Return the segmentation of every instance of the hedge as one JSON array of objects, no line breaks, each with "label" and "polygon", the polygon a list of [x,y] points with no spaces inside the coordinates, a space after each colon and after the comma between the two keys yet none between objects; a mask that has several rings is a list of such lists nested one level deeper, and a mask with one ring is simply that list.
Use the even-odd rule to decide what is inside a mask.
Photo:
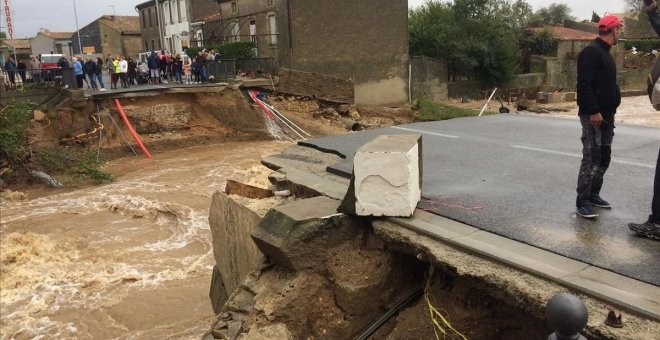
[{"label": "hedge", "polygon": [[228,43],[216,46],[198,47],[192,47],[188,48],[187,53],[190,56],[196,56],[198,52],[202,51],[203,49],[207,49],[209,51],[213,49],[219,52],[222,59],[235,59],[252,58],[256,57],[254,49],[256,46],[255,42],[247,41],[245,42],[240,42]]},{"label": "hedge", "polygon": [[639,51],[649,52],[653,50],[660,50],[660,39],[650,39],[646,40],[624,40],[624,48],[629,51],[633,46]]}]

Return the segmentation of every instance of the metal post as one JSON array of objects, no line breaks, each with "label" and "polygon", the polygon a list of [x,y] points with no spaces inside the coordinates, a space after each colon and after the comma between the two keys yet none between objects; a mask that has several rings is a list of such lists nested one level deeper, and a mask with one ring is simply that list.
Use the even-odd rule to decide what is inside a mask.
[{"label": "metal post", "polygon": [[551,334],[547,340],[586,340],[586,338],[578,333],[586,326],[588,319],[588,310],[582,301],[576,296],[566,293],[560,293],[553,296],[548,302],[546,308],[546,317],[550,325],[556,332]]},{"label": "metal post", "polygon": [[478,116],[482,116],[482,115],[486,108],[488,104],[492,99],[494,95],[497,90],[497,86],[493,91],[488,99],[482,108]]},{"label": "metal post", "polygon": [[79,45],[79,53],[82,57],[82,47],[81,43],[79,27],[78,22],[77,12],[76,5],[76,1],[74,0],[72,0],[73,2],[74,11],[77,34],[77,38]]}]

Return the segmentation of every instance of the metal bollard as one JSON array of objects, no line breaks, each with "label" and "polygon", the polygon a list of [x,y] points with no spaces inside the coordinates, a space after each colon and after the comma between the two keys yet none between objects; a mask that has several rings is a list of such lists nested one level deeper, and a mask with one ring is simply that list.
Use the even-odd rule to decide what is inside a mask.
[{"label": "metal bollard", "polygon": [[546,308],[546,317],[548,322],[555,331],[548,338],[548,340],[586,340],[586,338],[579,333],[586,325],[588,320],[588,312],[583,302],[576,296],[566,293],[561,293],[553,296],[548,302]]}]

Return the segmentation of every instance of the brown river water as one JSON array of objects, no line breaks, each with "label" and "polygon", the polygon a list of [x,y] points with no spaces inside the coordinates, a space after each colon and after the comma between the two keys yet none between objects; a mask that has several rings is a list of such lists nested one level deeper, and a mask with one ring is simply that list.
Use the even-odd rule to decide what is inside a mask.
[{"label": "brown river water", "polygon": [[156,155],[152,161],[138,156],[116,159],[103,168],[118,177],[113,183],[71,191],[48,190],[56,194],[15,202],[1,201],[0,206],[0,339],[199,339],[211,325],[213,314],[208,295],[214,261],[208,219],[209,208],[213,192],[224,189],[227,178],[264,187],[268,187],[267,176],[270,171],[258,163],[263,156],[275,153],[291,145],[284,142],[269,141],[215,144],[176,150]]}]

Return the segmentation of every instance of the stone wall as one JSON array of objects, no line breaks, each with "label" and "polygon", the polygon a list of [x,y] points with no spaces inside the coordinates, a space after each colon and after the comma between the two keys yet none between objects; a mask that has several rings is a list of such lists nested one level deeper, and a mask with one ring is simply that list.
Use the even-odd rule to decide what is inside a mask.
[{"label": "stone wall", "polygon": [[354,102],[354,87],[353,82],[344,79],[313,73],[280,68],[278,71],[279,79],[279,84],[276,89],[281,92],[312,97],[335,102],[350,103]]},{"label": "stone wall", "polygon": [[639,69],[627,69],[619,71],[617,75],[617,79],[620,87],[624,90],[647,90],[647,78],[650,70],[645,68],[641,68]]},{"label": "stone wall", "polygon": [[420,56],[413,56],[411,59],[411,92],[412,98],[418,98],[422,97],[434,100],[443,100],[448,98],[448,91],[447,87],[448,77],[448,67],[446,61]]}]

